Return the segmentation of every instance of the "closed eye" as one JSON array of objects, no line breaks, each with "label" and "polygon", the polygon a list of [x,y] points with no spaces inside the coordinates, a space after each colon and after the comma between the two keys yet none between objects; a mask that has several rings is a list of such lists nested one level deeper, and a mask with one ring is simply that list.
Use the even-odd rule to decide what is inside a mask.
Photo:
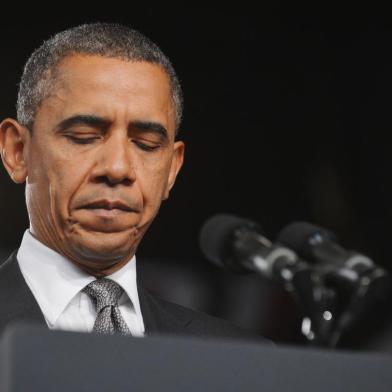
[{"label": "closed eye", "polygon": [[138,140],[133,140],[133,143],[142,150],[144,151],[151,152],[156,150],[161,146],[159,145],[151,145],[144,142],[142,142]]},{"label": "closed eye", "polygon": [[92,137],[79,137],[72,135],[65,135],[65,137],[74,143],[79,144],[90,144],[97,140],[101,138],[96,136]]},{"label": "closed eye", "polygon": [[[82,145],[86,145],[94,143],[97,139],[98,140],[102,138],[99,136],[78,136],[67,134],[66,133],[65,137],[73,143]],[[152,152],[160,148],[162,146],[159,144],[153,144],[139,140],[134,140],[133,138],[132,142],[140,149],[147,152]]]}]

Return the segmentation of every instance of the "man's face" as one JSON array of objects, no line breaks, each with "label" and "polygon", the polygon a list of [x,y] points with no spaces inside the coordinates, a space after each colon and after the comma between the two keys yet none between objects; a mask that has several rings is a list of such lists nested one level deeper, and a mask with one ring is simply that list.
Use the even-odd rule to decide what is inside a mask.
[{"label": "man's face", "polygon": [[96,56],[73,55],[64,59],[58,67],[57,81],[50,96],[44,100],[37,113],[31,138],[28,139],[26,151],[27,173],[26,198],[33,233],[38,239],[89,271],[105,271],[128,260],[134,253],[143,235],[157,213],[162,200],[167,197],[182,163],[184,144],[175,141],[175,114],[168,77],[159,66],[143,62],[132,62]]}]

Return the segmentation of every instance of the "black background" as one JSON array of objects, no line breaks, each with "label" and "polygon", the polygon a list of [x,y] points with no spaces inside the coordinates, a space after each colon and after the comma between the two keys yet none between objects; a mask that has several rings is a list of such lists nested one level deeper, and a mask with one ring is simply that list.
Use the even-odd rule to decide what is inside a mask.
[{"label": "black background", "polygon": [[[186,161],[170,199],[162,205],[161,212],[139,248],[138,256],[153,261],[145,267],[148,283],[159,292],[166,292],[171,299],[204,310],[265,334],[279,341],[301,342],[299,331],[300,312],[283,290],[269,282],[249,277],[236,277],[209,265],[199,250],[198,237],[201,225],[212,215],[221,211],[257,220],[263,226],[266,236],[273,239],[285,224],[298,220],[314,222],[335,232],[344,246],[367,254],[381,266],[390,269],[390,239],[391,195],[390,162],[392,36],[382,10],[355,15],[349,12],[346,17],[335,11],[330,19],[321,8],[314,13],[296,8],[248,9],[243,6],[231,9],[178,9],[129,6],[123,9],[78,11],[67,15],[61,10],[51,9],[48,17],[8,18],[1,25],[1,78],[0,117],[14,116],[18,81],[25,62],[32,51],[51,35],[61,30],[84,22],[107,21],[127,24],[139,30],[155,41],[171,59],[182,82],[185,96],[185,114],[179,137],[186,142]],[[24,202],[23,187],[12,184],[5,171],[0,169],[0,247],[6,250],[16,248],[28,223]],[[364,335],[377,334],[372,325],[381,325],[387,311],[380,304],[375,315],[362,324],[350,347],[359,347]],[[370,333],[363,325],[370,324]],[[178,292],[172,288],[182,286]]]}]

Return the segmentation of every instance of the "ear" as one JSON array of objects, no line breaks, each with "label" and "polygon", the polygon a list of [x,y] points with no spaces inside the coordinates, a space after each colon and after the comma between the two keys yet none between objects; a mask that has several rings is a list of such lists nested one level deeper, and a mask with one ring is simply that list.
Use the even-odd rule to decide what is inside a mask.
[{"label": "ear", "polygon": [[174,147],[172,160],[168,180],[167,185],[164,193],[163,200],[166,200],[169,196],[170,191],[174,184],[177,176],[183,164],[184,158],[184,154],[185,146],[182,141],[178,141],[174,143]]},{"label": "ear", "polygon": [[30,133],[27,128],[23,126],[13,119],[8,118],[0,123],[0,151],[3,164],[11,178],[16,183],[23,183],[27,177],[27,166],[26,162],[27,144],[30,137]]}]

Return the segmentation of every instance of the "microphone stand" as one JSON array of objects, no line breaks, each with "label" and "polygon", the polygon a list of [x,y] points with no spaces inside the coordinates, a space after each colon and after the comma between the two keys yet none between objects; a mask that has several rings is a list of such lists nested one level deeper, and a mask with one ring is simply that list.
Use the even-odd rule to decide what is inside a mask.
[{"label": "microphone stand", "polygon": [[281,279],[279,279],[287,291],[291,294],[302,309],[305,316],[303,319],[301,331],[309,343],[315,346],[331,346],[331,337],[333,334],[333,329],[335,322],[335,316],[337,297],[336,291],[330,288],[325,286],[323,276],[316,270],[301,262],[296,269],[289,274],[283,270],[281,272]]},{"label": "microphone stand", "polygon": [[[329,345],[332,347],[336,347],[344,334],[359,320],[374,303],[387,297],[391,287],[389,274],[381,268],[375,268],[364,275],[359,277],[352,285],[345,289],[347,298],[345,305],[341,310],[334,329],[330,337]],[[342,283],[337,286],[342,287]],[[342,288],[339,290],[342,292]]]},{"label": "microphone stand", "polygon": [[302,321],[301,331],[310,345],[332,348],[336,348],[343,334],[350,329],[357,320],[378,300],[386,296],[390,288],[390,279],[388,273],[379,267],[351,283],[346,278],[335,271],[316,268],[310,268],[304,263],[289,274],[282,269],[280,280],[284,285],[285,289],[293,295],[296,301],[301,307],[305,316]]}]

